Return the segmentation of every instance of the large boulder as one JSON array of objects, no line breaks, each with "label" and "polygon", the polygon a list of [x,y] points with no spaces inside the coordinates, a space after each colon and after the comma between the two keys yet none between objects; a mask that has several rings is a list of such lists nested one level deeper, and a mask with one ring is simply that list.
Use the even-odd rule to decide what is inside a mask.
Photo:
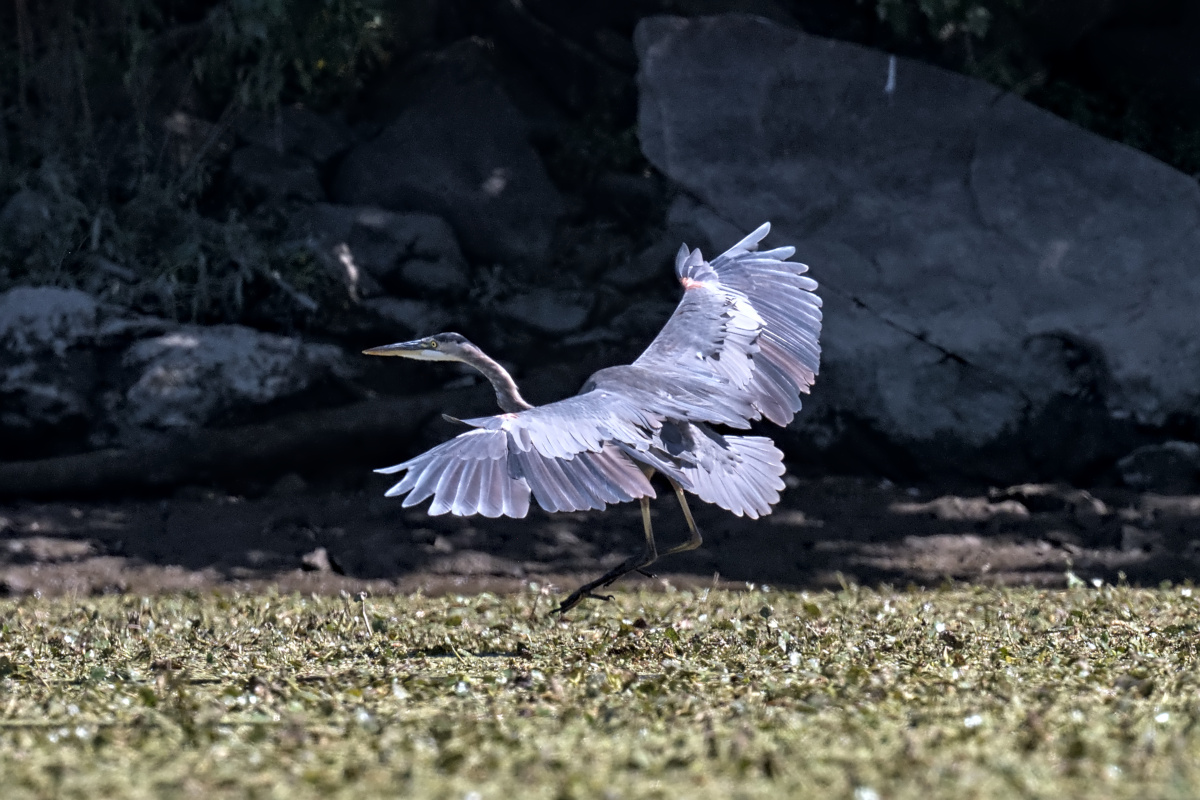
[{"label": "large boulder", "polygon": [[1200,185],[1143,153],[1098,137],[987,84],[920,63],[896,58],[856,45],[819,38],[754,17],[731,15],[698,19],[650,18],[637,27],[640,139],[647,159],[699,201],[673,210],[720,248],[767,219],[774,223],[771,244],[795,244],[821,284],[826,306],[822,374],[803,422],[827,446],[851,429],[923,469],[946,465],[996,479],[1040,471],[1079,473],[1127,452],[1131,429],[1198,417],[1200,401]]},{"label": "large boulder", "polygon": [[241,325],[220,325],[208,327],[188,326],[166,334],[134,343],[124,354],[121,362],[133,377],[123,396],[122,422],[135,428],[159,430],[199,427],[218,419],[221,414],[266,404],[297,394],[344,369],[342,352],[336,346],[305,343],[297,338],[259,332]]},{"label": "large boulder", "polygon": [[336,202],[351,205],[372,205],[395,211],[424,211],[442,216],[452,224],[465,250],[480,260],[536,266],[544,261],[555,223],[565,208],[528,139],[527,125],[502,88],[479,44],[466,40],[439,53],[408,79],[401,96],[400,114],[374,139],[352,149],[344,158],[330,192]]}]

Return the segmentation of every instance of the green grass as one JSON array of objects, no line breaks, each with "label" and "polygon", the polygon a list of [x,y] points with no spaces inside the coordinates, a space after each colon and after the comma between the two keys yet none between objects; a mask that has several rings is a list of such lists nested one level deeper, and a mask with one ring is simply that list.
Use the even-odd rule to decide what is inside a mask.
[{"label": "green grass", "polygon": [[515,597],[386,597],[366,600],[267,595],[17,600],[0,603],[0,770],[5,797],[428,797],[432,798],[711,797],[965,798],[970,797],[1193,797],[1200,782],[1200,676],[1197,672],[1197,598],[1186,588],[1146,590],[1104,586],[1056,592],[973,588],[804,594],[759,591],[621,594],[610,604],[593,604],[561,622],[546,616],[552,597],[534,590]]}]

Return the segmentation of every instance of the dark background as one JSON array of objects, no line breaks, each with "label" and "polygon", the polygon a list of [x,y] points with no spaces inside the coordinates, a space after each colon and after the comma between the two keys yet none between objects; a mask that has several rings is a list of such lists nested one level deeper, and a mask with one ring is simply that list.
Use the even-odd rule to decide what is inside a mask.
[{"label": "dark background", "polygon": [[[186,323],[231,323],[355,349],[395,339],[395,329],[364,311],[326,264],[286,242],[298,209],[331,187],[345,148],[317,161],[315,176],[237,163],[255,119],[283,126],[281,111],[304,109],[336,123],[350,142],[369,140],[403,108],[424,68],[451,48],[481,53],[525,118],[530,140],[566,206],[543,263],[502,268],[466,248],[473,289],[444,302],[454,326],[513,365],[532,400],[542,402],[574,391],[589,371],[634,356],[662,322],[663,313],[640,315],[604,341],[572,340],[480,311],[479,296],[490,286],[556,284],[569,264],[577,285],[594,285],[656,239],[675,189],[644,161],[636,137],[636,60],[630,38],[639,18],[657,14],[753,13],[820,35],[862,43],[982,78],[1105,136],[1143,150],[1190,175],[1200,171],[1200,7],[1184,0],[943,0],[837,0],[733,2],[623,2],[304,0],[37,2],[10,0],[0,5],[0,200],[33,188],[46,203],[47,224],[26,242],[11,234],[0,241],[0,290],[21,285],[77,286],[126,311]],[[261,489],[278,476],[281,460],[313,477],[347,474],[345,463],[371,464],[380,454],[375,428],[338,425],[308,448],[270,449],[212,470],[224,451],[160,484],[197,480]],[[370,398],[411,394],[432,382],[428,371],[393,362],[367,365],[353,380],[325,380],[306,393],[264,406],[229,409],[209,422],[215,430],[266,423],[292,412],[334,408]],[[94,407],[44,425],[8,427],[2,460],[32,460],[130,446],[105,428],[104,410]],[[791,452],[811,470],[877,474],[896,480],[928,478],[919,465],[879,449],[866,430],[855,445],[834,453]],[[589,319],[610,319],[637,300],[673,301],[675,287],[664,281],[631,286],[606,284]],[[27,479],[20,489],[145,490],[148,481],[113,477],[142,472],[143,454],[100,481]],[[1031,477],[1103,482],[1113,459],[1100,459]],[[452,430],[435,419],[426,426],[399,426],[388,447],[414,434],[413,448],[440,440]],[[60,367],[109,375],[113,356],[99,351]],[[472,100],[442,86],[445,108]],[[194,448],[176,444],[168,461]]]}]

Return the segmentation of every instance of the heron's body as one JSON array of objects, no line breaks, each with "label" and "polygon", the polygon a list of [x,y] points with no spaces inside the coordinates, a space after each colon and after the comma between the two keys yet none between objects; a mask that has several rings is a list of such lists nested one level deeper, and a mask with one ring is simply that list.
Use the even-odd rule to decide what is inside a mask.
[{"label": "heron's body", "polygon": [[369,354],[467,362],[478,369],[492,382],[503,414],[465,421],[473,429],[408,461],[379,471],[406,474],[387,494],[405,496],[405,507],[432,497],[430,514],[525,517],[531,497],[546,511],[601,509],[612,503],[641,500],[648,551],[574,593],[559,609],[567,610],[594,590],[656,558],[647,502],[656,495],[648,477],[657,471],[668,478],[682,503],[693,537],[681,550],[701,542],[682,493],[687,491],[737,514],[755,518],[770,512],[784,486],[782,455],[766,437],[720,434],[713,425],[742,430],[761,417],[781,426],[790,423],[818,372],[821,304],[805,265],[786,261],[795,251],[789,247],[758,253],[753,250],[770,230],[766,224],[710,263],[684,246],[676,260],[676,273],[686,292],[678,308],[649,347],[633,364],[606,368],[594,373],[576,396],[535,408],[525,402],[508,372],[456,333],[364,351]]}]

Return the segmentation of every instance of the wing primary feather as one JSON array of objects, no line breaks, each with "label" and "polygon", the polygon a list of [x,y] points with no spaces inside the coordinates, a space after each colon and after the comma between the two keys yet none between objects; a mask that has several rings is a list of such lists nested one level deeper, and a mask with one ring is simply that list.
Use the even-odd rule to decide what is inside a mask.
[{"label": "wing primary feather", "polygon": [[485,462],[481,460],[473,460],[466,463],[455,488],[454,496],[447,499],[450,504],[450,511],[457,516],[469,516],[475,514],[478,508],[479,483],[481,468]]},{"label": "wing primary feather", "polygon": [[495,518],[502,515],[504,506],[503,495],[510,481],[500,459],[489,459],[480,463],[478,512],[487,518]]},{"label": "wing primary feather", "polygon": [[563,511],[570,510],[567,501],[557,483],[549,474],[543,458],[534,453],[520,453],[518,459],[522,473],[528,482],[534,498],[541,507],[549,512]]},{"label": "wing primary feather", "polygon": [[437,490],[442,486],[446,486],[455,480],[462,467],[462,462],[456,461],[447,462],[439,471],[433,463],[427,467],[414,489],[405,497],[402,506],[408,507],[418,504],[430,496],[434,496],[435,500],[429,513],[433,514],[433,505],[437,505]]}]

